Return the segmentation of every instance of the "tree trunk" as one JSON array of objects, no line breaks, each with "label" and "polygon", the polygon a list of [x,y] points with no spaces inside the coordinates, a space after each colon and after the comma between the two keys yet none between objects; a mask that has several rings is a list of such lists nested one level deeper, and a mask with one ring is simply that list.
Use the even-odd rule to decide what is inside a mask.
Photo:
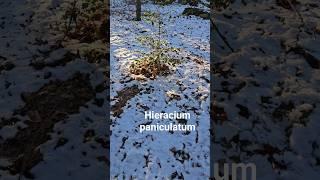
[{"label": "tree trunk", "polygon": [[136,0],[136,19],[137,21],[141,21],[141,0]]}]

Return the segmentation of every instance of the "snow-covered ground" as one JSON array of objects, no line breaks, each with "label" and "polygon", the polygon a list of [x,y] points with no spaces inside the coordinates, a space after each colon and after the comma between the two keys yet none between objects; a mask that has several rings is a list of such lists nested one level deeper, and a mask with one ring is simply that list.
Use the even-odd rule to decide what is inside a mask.
[{"label": "snow-covered ground", "polygon": [[[92,45],[73,40],[73,44],[78,46],[70,46],[70,41],[66,40],[59,43],[64,33],[55,31],[55,27],[63,23],[62,16],[72,0],[1,0],[0,5],[0,132],[0,179],[25,179],[29,178],[42,179],[105,179],[107,175],[108,163],[107,139],[106,98],[106,91],[103,86],[105,79],[103,74],[106,70],[105,64],[90,63],[81,55],[77,55],[77,50],[81,53],[84,47]],[[100,42],[99,47],[96,42],[94,46],[97,50],[104,45]]]},{"label": "snow-covered ground", "polygon": [[[210,87],[209,78],[210,74],[209,53],[209,21],[196,17],[183,16],[182,13],[186,6],[175,4],[163,6],[148,4],[142,4],[142,12],[160,13],[165,33],[162,38],[168,41],[170,47],[179,48],[178,57],[182,61],[173,73],[166,76],[158,76],[155,80],[148,79],[143,81],[134,79],[128,70],[131,63],[142,55],[140,51],[147,52],[151,50],[138,43],[139,36],[157,34],[157,27],[146,21],[133,21],[135,6],[126,6],[112,5],[111,10],[111,66],[111,106],[114,107],[111,117],[112,123],[111,128],[112,134],[110,138],[112,146],[110,150],[111,166],[111,179],[118,179],[193,179],[208,179],[210,163],[209,146],[210,141],[209,132],[210,123],[209,118],[209,91]],[[179,123],[175,120],[144,120],[144,114],[145,110],[159,112],[189,112],[192,118],[185,123],[197,125],[197,130],[189,133],[177,132],[139,132],[139,124],[160,124]],[[119,109],[119,102],[125,99],[126,103]],[[174,94],[177,98],[171,98],[167,94]]]},{"label": "snow-covered ground", "polygon": [[[145,81],[133,80],[128,73],[127,69],[130,62],[140,56],[138,50],[148,50],[137,42],[137,32],[152,33],[155,27],[147,23],[132,21],[134,7],[113,7],[111,37],[111,102],[113,106],[119,101],[118,92],[129,93],[118,117],[112,115],[111,158],[111,178],[156,179],[167,178],[208,179],[210,156],[217,162],[252,162],[256,164],[258,179],[309,180],[320,179],[319,99],[320,83],[319,61],[320,3],[314,0],[291,1],[294,8],[284,0],[262,0],[252,1],[236,0],[225,10],[215,12],[215,22],[220,31],[226,38],[234,52],[229,49],[219,36],[215,36],[215,53],[212,84],[215,102],[212,107],[216,112],[212,117],[214,131],[213,153],[209,155],[209,22],[200,18],[180,16],[184,7],[179,5],[160,7],[152,5],[143,5],[143,9],[161,13],[164,20],[168,40],[173,47],[181,48],[180,54],[183,62],[177,66],[175,73],[167,76]],[[81,43],[77,40],[63,41],[61,46],[57,41],[64,35],[53,28],[56,23],[61,23],[61,18],[70,0],[1,0],[0,6],[0,179],[17,179],[23,175],[37,179],[106,179],[108,169],[108,144],[105,96],[107,92],[103,88],[105,65],[90,62],[76,53],[92,47],[102,52],[106,50],[103,42]],[[146,122],[143,113],[146,109],[157,111],[187,111],[192,113],[192,118],[189,123],[198,125],[197,131],[187,134],[176,132],[172,134],[166,132],[138,133],[138,125]],[[167,97],[168,92],[178,95],[178,99]],[[42,95],[55,98],[45,99]],[[81,91],[71,92],[73,88]],[[124,8],[126,13],[120,13]]]},{"label": "snow-covered ground", "polygon": [[212,156],[216,162],[252,162],[257,164],[257,179],[262,180],[280,179],[285,180],[311,180],[320,179],[320,168],[319,164],[320,156],[320,135],[319,131],[320,123],[320,69],[320,33],[320,2],[311,0],[301,1],[290,1],[292,6],[286,1],[267,0],[249,1],[237,0],[226,9],[221,11],[215,11],[214,19],[219,30],[224,36],[234,51],[231,51],[216,33],[215,38],[215,49],[216,55],[214,59],[213,82],[215,101],[213,108],[216,112],[213,126],[214,138]]}]

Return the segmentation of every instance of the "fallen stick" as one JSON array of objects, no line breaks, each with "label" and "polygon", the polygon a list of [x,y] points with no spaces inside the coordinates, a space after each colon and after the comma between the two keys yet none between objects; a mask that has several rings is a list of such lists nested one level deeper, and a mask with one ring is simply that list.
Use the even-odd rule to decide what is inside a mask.
[{"label": "fallen stick", "polygon": [[212,19],[210,17],[210,21],[212,25],[212,26],[223,41],[226,45],[231,51],[231,52],[235,52],[233,48],[231,46],[227,40],[228,39],[224,36],[222,34],[218,28],[214,23]]}]

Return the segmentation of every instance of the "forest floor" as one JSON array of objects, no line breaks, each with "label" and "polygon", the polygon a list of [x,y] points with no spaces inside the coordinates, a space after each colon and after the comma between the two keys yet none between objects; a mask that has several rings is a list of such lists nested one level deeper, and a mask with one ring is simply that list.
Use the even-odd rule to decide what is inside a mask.
[{"label": "forest floor", "polygon": [[[311,0],[301,1],[292,1],[274,0],[242,1],[238,0],[231,4],[225,9],[220,11],[216,10],[214,16],[214,21],[220,32],[225,38],[226,42],[217,34],[215,34],[215,51],[213,75],[214,103],[211,109],[216,113],[212,114],[214,138],[212,155],[215,162],[251,162],[257,164],[257,179],[266,180],[274,179],[293,180],[320,179],[320,173],[320,118],[320,47],[320,2]],[[230,47],[226,46],[227,41]]]},{"label": "forest floor", "polygon": [[[75,36],[66,35],[63,28],[68,19],[63,18],[73,1],[63,0],[12,0],[0,2],[0,115],[0,179],[27,179],[31,178],[51,180],[58,179],[103,179],[107,176],[108,152],[107,123],[105,113],[107,107],[105,81],[107,47],[102,40],[87,40],[79,39]],[[89,37],[84,34],[78,37]]]},{"label": "forest floor", "polygon": [[[215,52],[212,84],[215,101],[211,107],[214,112],[211,117],[214,137],[212,144],[213,154],[209,154],[209,76],[209,22],[198,17],[187,17],[181,15],[186,6],[170,5],[163,7],[152,5],[143,5],[143,11],[160,12],[163,19],[164,38],[168,41],[170,47],[177,48],[179,53],[172,56],[181,60],[167,76],[158,76],[152,79],[132,74],[128,71],[131,62],[142,57],[149,49],[138,41],[141,35],[155,36],[157,28],[148,22],[138,22],[133,20],[134,7],[113,7],[114,11],[111,16],[111,103],[112,107],[111,142],[111,176],[120,178],[164,178],[207,179],[209,174],[209,162],[210,156],[217,162],[251,162],[256,164],[258,178],[264,180],[276,179],[291,180],[320,179],[320,120],[320,92],[320,52],[319,48],[320,24],[320,2],[312,0],[295,0],[290,4],[283,0],[263,0],[251,1],[237,0],[222,11],[215,11],[214,19],[219,31],[226,38],[224,43],[221,36],[215,35]],[[67,35],[62,28],[69,19],[63,18],[68,9],[70,10],[72,0],[12,0],[0,2],[0,167],[0,179],[24,179],[28,178],[43,179],[105,179],[108,166],[107,151],[108,147],[107,124],[105,113],[107,106],[104,74],[107,66],[104,59],[107,48],[104,41],[87,32],[85,27],[79,32],[75,31]],[[171,132],[138,133],[139,124],[158,123],[144,120],[144,110],[163,111],[192,111],[190,124],[197,124],[197,131],[189,133]],[[161,123],[170,123],[162,120]]]},{"label": "forest floor", "polygon": [[[210,142],[209,131],[209,100],[210,79],[209,46],[209,21],[199,17],[182,15],[185,8],[190,6],[174,4],[163,6],[151,4],[142,4],[142,21],[134,21],[135,6],[131,5],[117,5],[111,6],[111,57],[110,61],[111,73],[111,111],[112,129],[110,154],[111,160],[111,177],[121,179],[198,179],[209,179],[209,146]],[[144,38],[158,38],[159,25],[157,25],[158,17],[149,23],[150,14],[160,15],[162,24],[160,28],[161,40],[167,42],[166,48],[174,48],[175,52],[165,51],[180,62],[173,66],[170,73],[149,78],[142,74],[131,74],[130,65],[153,50],[138,40]],[[196,131],[188,132],[139,132],[139,125],[144,124],[158,124],[178,123],[193,124],[197,127]],[[144,111],[164,112],[168,113],[177,112],[189,112],[191,116],[190,120],[148,120],[144,118]]]}]

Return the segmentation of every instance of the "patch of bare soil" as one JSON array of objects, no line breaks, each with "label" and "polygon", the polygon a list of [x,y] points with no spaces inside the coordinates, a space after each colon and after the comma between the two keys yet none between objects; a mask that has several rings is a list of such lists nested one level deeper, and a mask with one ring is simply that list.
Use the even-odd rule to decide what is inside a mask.
[{"label": "patch of bare soil", "polygon": [[23,94],[22,98],[25,102],[25,106],[20,110],[20,114],[29,116],[29,120],[25,122],[29,127],[22,129],[12,138],[8,139],[1,143],[0,148],[0,156],[9,159],[13,162],[11,166],[5,168],[13,174],[19,174],[29,178],[34,178],[32,174],[29,172],[32,167],[39,163],[42,159],[42,155],[40,151],[39,146],[47,141],[50,137],[49,133],[51,132],[56,123],[65,119],[70,114],[78,113],[80,106],[84,106],[87,102],[95,97],[95,93],[90,83],[89,75],[77,73],[71,79],[64,81],[53,81],[39,89],[37,92]]},{"label": "patch of bare soil", "polygon": [[113,112],[113,116],[115,117],[119,117],[122,114],[123,110],[122,108],[126,105],[127,101],[129,100],[138,94],[140,91],[137,85],[135,85],[133,86],[124,88],[124,89],[116,93],[119,94],[115,97],[119,100],[111,107],[111,111]]},{"label": "patch of bare soil", "polygon": [[228,120],[227,114],[224,109],[223,107],[220,107],[214,104],[211,104],[210,108],[211,110],[210,112],[211,120],[215,120],[213,121],[218,124],[222,124],[226,121]]}]

